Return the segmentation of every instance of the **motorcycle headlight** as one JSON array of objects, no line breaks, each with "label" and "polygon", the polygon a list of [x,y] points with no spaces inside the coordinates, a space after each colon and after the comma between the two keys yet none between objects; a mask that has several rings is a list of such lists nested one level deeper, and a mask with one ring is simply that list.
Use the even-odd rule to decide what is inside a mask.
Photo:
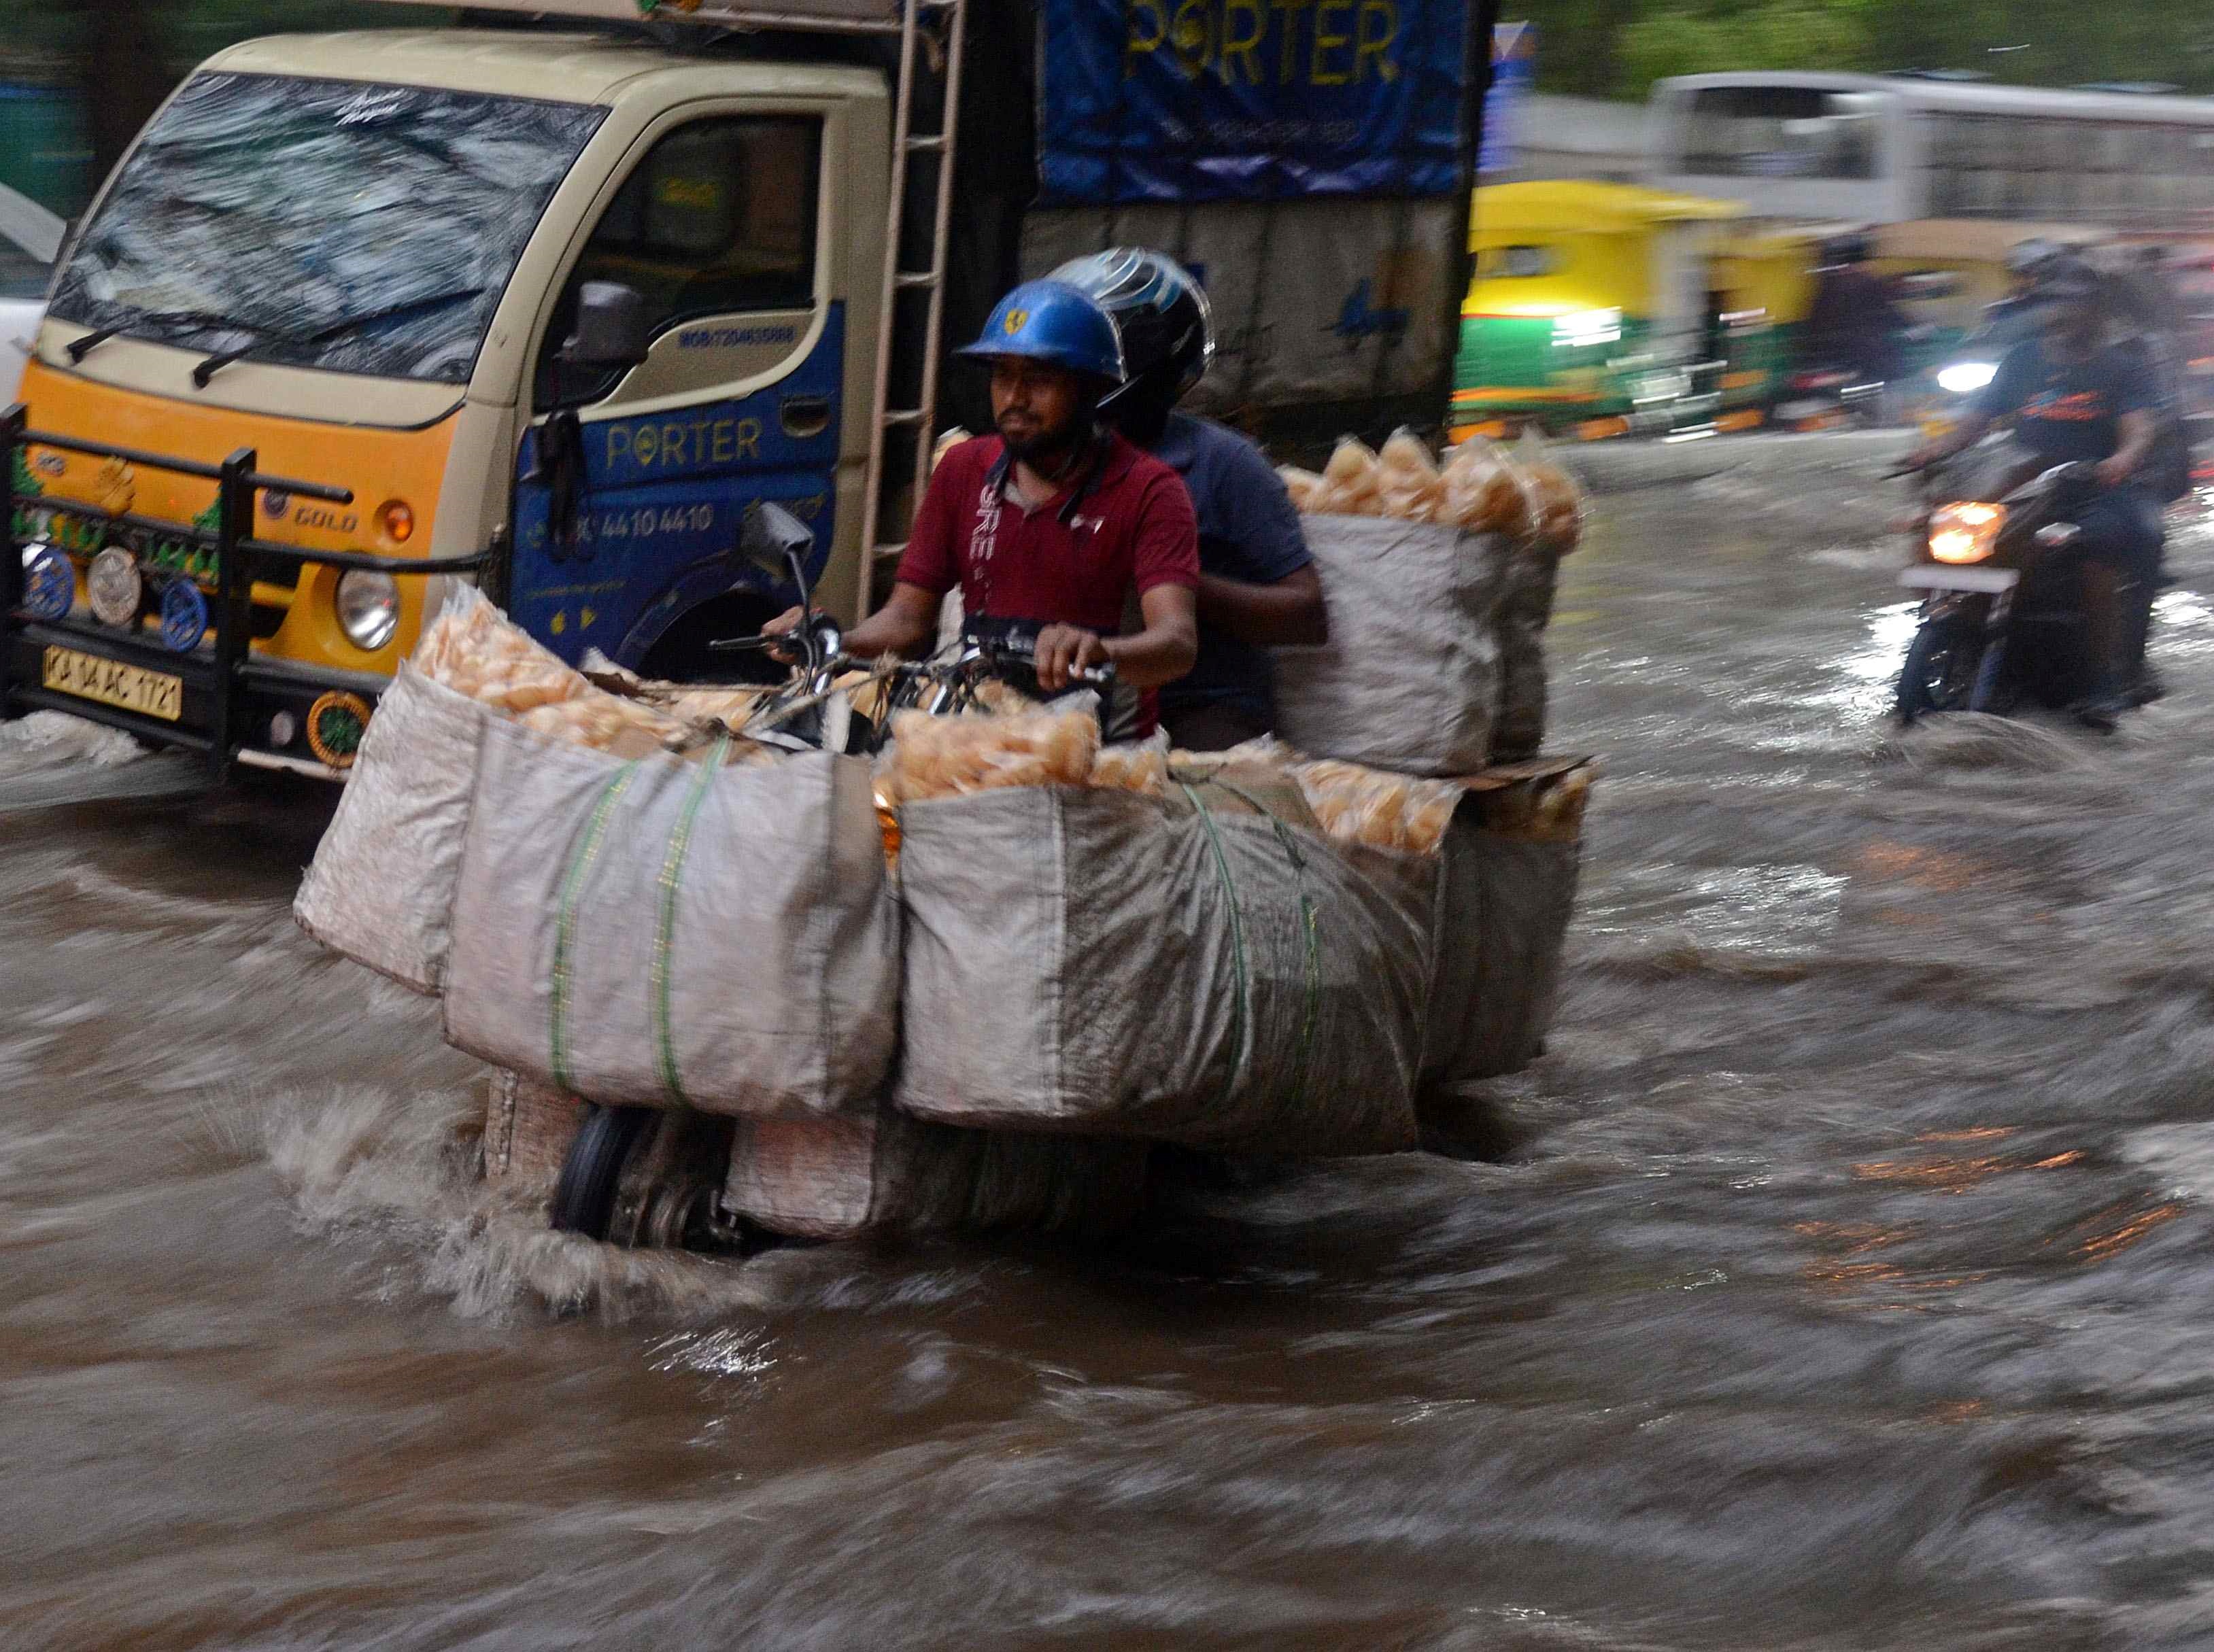
[{"label": "motorcycle headlight", "polygon": [[2007,515],[2004,506],[1979,503],[1963,503],[1942,506],[1931,517],[1928,544],[1930,555],[1938,562],[1952,564],[1971,564],[1986,559],[1992,554]]},{"label": "motorcycle headlight", "polygon": [[1949,393],[1958,395],[1972,394],[1986,387],[1996,375],[1996,363],[1983,362],[1963,362],[1951,364],[1942,369],[1936,375],[1939,387]]},{"label": "motorcycle headlight", "polygon": [[398,625],[400,607],[398,586],[393,576],[379,572],[356,570],[345,573],[339,581],[335,594],[335,607],[341,628],[353,645],[370,653],[380,649],[390,641]]}]

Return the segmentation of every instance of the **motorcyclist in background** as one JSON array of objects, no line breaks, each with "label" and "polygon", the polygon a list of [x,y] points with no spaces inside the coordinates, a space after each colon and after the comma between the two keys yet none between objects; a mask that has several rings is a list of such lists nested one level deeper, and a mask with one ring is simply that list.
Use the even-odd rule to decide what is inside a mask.
[{"label": "motorcyclist in background", "polygon": [[2157,387],[2143,343],[2112,327],[2098,273],[2078,258],[2064,254],[2045,263],[2033,289],[2040,329],[2009,351],[1955,431],[1911,454],[1906,463],[1920,469],[1973,446],[2000,420],[2011,421],[2013,440],[2047,464],[2092,463],[2099,488],[2076,515],[2083,602],[2094,685],[2071,710],[2083,725],[2109,732],[2129,705],[2126,648],[2132,605],[2149,601],[2163,544],[2161,505],[2139,477],[2156,436]]},{"label": "motorcyclist in background", "polygon": [[1807,323],[1809,359],[1820,365],[1850,369],[1865,383],[1888,384],[1897,379],[1908,321],[1895,303],[1889,283],[1867,265],[1873,246],[1866,234],[1856,233],[1832,237],[1823,247],[1825,264],[1818,270],[1818,285]]},{"label": "motorcyclist in background", "polygon": [[1127,438],[1181,473],[1194,501],[1199,529],[1199,659],[1190,674],[1161,690],[1161,719],[1178,747],[1196,751],[1221,750],[1272,730],[1274,710],[1269,646],[1326,641],[1323,595],[1295,509],[1274,467],[1254,442],[1220,424],[1174,410],[1204,375],[1214,351],[1210,310],[1203,290],[1189,271],[1166,255],[1141,248],[1119,247],[1064,264],[1049,276],[1090,294],[1113,316],[1121,332],[1129,379],[1102,403],[1101,411]]}]

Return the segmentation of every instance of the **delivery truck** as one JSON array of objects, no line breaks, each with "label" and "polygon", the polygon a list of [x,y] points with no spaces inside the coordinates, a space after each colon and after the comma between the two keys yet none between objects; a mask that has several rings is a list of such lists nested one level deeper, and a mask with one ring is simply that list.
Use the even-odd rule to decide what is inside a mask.
[{"label": "delivery truck", "polygon": [[15,405],[4,417],[9,545],[0,548],[0,716],[58,710],[202,754],[215,777],[235,761],[343,778],[382,691],[452,581],[475,582],[565,661],[597,652],[649,676],[697,680],[731,668],[710,642],[754,630],[792,594],[735,552],[745,508],[780,503],[815,530],[814,589],[843,619],[865,613],[896,558],[939,430],[983,419],[981,388],[943,365],[1007,285],[1082,251],[1148,241],[1191,261],[1208,284],[1227,346],[1200,399],[1266,436],[1441,421],[1464,257],[1484,10],[1424,0],[780,0],[761,6],[664,0],[503,1],[419,30],[271,38],[227,49],[188,77],[149,124],[64,247]]}]

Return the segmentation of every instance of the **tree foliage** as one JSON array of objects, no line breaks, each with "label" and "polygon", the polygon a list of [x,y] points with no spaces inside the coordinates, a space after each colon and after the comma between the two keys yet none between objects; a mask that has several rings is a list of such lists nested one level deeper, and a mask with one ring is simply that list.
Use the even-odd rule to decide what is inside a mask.
[{"label": "tree foliage", "polygon": [[1666,75],[1730,70],[1786,69],[1881,71],[1942,68],[1978,71],[2005,82],[2054,86],[2108,82],[2168,83],[2195,94],[2214,94],[2214,0],[1507,0],[1506,14],[1537,23],[1540,86],[1550,91],[1642,100],[1653,80]]}]

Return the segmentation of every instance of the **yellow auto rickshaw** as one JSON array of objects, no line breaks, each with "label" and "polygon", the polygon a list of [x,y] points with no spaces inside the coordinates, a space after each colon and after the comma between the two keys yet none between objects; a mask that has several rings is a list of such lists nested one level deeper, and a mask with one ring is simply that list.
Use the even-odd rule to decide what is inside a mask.
[{"label": "yellow auto rickshaw", "polygon": [[1477,267],[1465,303],[1452,418],[1455,434],[1508,434],[1526,424],[1590,438],[1711,419],[1718,413],[1731,300],[1716,281],[1729,225],[1745,212],[1739,204],[1614,184],[1573,180],[1489,185],[1475,191],[1471,243]]}]

